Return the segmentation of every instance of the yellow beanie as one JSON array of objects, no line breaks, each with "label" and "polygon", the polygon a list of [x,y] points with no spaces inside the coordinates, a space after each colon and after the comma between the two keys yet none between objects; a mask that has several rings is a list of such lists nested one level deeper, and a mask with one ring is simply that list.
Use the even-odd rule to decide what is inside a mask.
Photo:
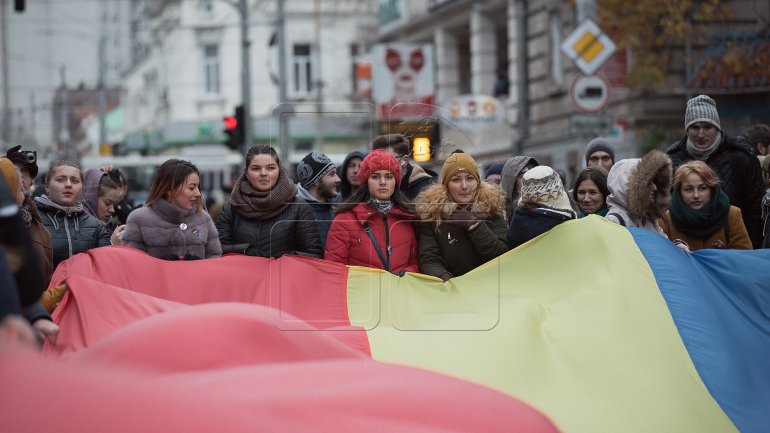
[{"label": "yellow beanie", "polygon": [[2,157],[4,158],[0,158],[0,171],[10,191],[14,194],[19,190],[19,177],[17,169],[10,159]]},{"label": "yellow beanie", "polygon": [[472,156],[466,153],[457,152],[449,156],[443,165],[441,174],[442,176],[442,185],[447,186],[452,177],[459,173],[463,172],[470,173],[479,183],[480,177],[476,163]]}]

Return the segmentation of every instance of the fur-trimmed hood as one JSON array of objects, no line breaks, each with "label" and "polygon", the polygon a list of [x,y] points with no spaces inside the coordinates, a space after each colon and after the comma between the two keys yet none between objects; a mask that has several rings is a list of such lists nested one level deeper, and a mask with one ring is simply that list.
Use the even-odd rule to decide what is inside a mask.
[{"label": "fur-trimmed hood", "polygon": [[[460,206],[450,198],[448,188],[440,184],[434,184],[423,190],[415,201],[416,203],[416,214],[419,219],[423,221],[436,221],[436,227]],[[500,189],[482,180],[479,184],[478,194],[475,201],[470,207],[470,211],[473,212],[476,218],[481,220],[486,219],[494,215],[498,215],[502,216],[503,193]]]},{"label": "fur-trimmed hood", "polygon": [[[672,163],[670,157],[660,150],[653,150],[640,159],[627,159],[619,161],[612,167],[608,176],[608,187],[611,193],[607,199],[608,215],[613,213],[621,215],[628,226],[657,226],[656,222],[665,212],[671,197],[672,173]],[[655,185],[656,190],[651,196],[650,185]]]}]

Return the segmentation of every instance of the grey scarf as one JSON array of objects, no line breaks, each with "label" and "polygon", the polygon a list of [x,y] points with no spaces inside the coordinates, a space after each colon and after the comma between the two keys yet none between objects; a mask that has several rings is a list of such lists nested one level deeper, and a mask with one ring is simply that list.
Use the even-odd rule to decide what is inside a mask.
[{"label": "grey scarf", "polygon": [[686,149],[695,159],[699,160],[704,161],[717,149],[719,145],[722,141],[723,135],[721,130],[716,137],[713,143],[707,147],[703,149],[697,148],[688,135],[686,145]]},{"label": "grey scarf", "polygon": [[370,196],[368,203],[380,212],[385,215],[392,209],[393,205],[392,201],[388,200],[380,200]]}]

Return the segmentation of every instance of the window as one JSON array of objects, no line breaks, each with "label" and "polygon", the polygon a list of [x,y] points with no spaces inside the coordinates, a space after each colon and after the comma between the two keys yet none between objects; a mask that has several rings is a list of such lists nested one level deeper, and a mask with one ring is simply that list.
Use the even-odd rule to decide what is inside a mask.
[{"label": "window", "polygon": [[204,58],[203,56],[204,72],[204,89],[206,94],[215,95],[220,93],[219,54],[218,45],[205,45],[203,48]]},{"label": "window", "polygon": [[564,69],[560,45],[562,40],[561,21],[559,15],[556,13],[551,13],[549,19],[551,61],[550,68],[552,82],[555,86],[562,87],[564,84]]},{"label": "window", "polygon": [[293,47],[293,87],[294,93],[298,96],[305,96],[313,90],[312,62],[311,57],[311,49],[309,44],[295,44]]}]

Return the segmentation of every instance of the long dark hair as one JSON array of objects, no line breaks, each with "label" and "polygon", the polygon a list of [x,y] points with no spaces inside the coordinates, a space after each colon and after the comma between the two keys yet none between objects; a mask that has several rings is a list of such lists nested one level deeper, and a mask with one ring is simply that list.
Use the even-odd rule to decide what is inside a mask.
[{"label": "long dark hair", "polygon": [[[160,166],[154,177],[146,203],[148,206],[161,199],[165,199],[165,195],[170,191],[176,191],[183,186],[186,179],[190,174],[195,173],[200,177],[199,171],[195,165],[188,161],[177,159],[169,159]],[[202,200],[198,200],[198,211],[202,211]]]},{"label": "long dark hair", "polygon": [[[340,204],[335,213],[337,215],[349,211],[358,204],[368,202],[371,196],[367,185],[362,184],[346,201]],[[394,206],[405,212],[413,214],[414,210],[412,204],[408,202],[406,196],[402,193],[397,184],[391,199]]]}]

